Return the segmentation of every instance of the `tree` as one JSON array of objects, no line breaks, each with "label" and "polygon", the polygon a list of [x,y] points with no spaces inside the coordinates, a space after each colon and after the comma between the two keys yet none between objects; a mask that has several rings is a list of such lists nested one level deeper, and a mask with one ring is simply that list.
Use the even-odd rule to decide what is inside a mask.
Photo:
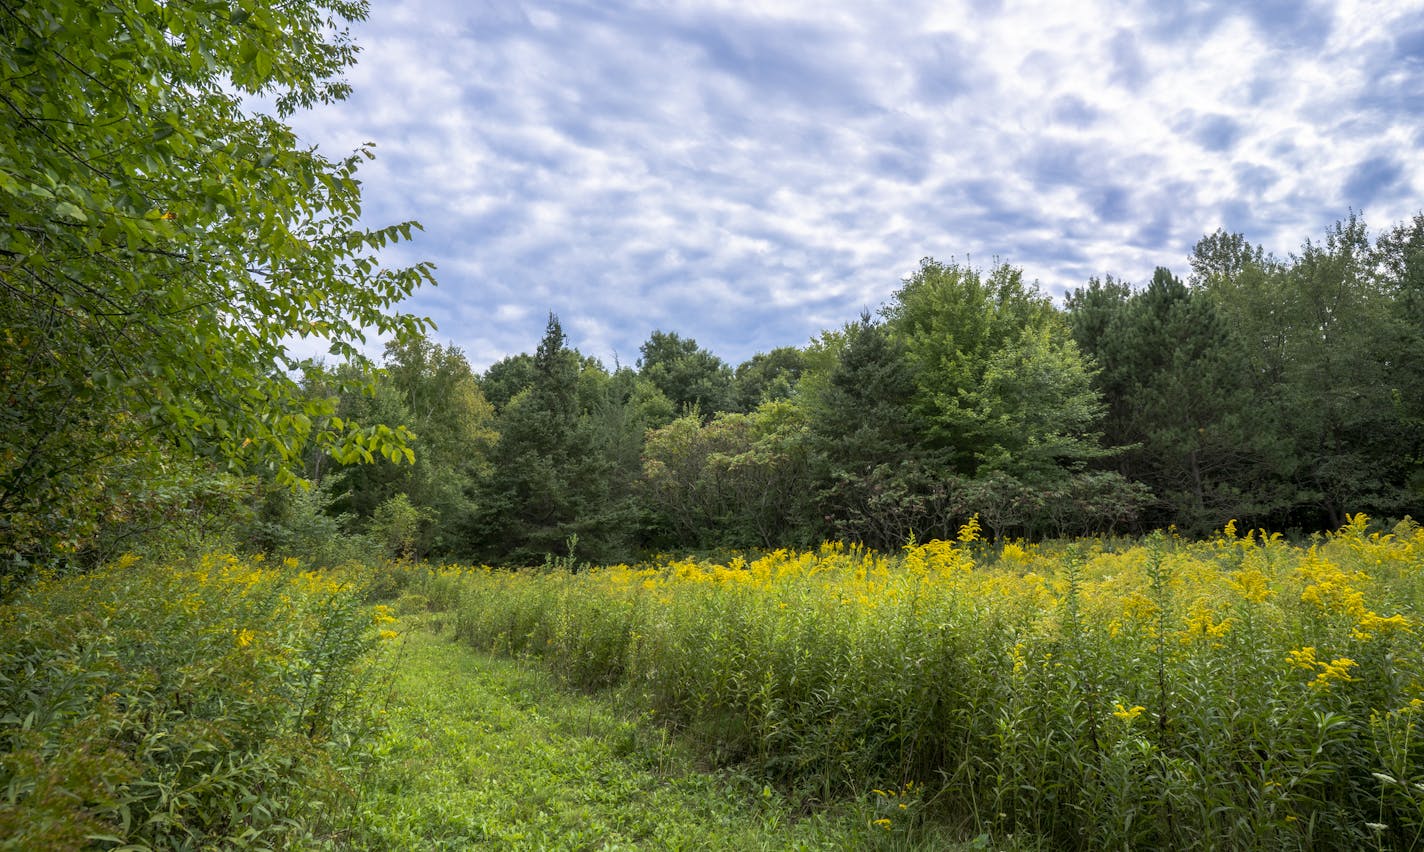
[{"label": "tree", "polygon": [[642,488],[662,526],[674,534],[673,542],[679,546],[775,547],[798,541],[806,543],[805,507],[809,506],[808,465],[805,418],[801,410],[787,401],[770,401],[750,414],[723,412],[705,424],[691,414],[647,435]]},{"label": "tree", "polygon": [[1407,487],[1410,505],[1424,505],[1424,397],[1417,389],[1424,386],[1424,212],[1388,230],[1377,239],[1371,264],[1377,285],[1391,303],[1390,316],[1396,320],[1396,338],[1389,347],[1388,359],[1392,366],[1390,388],[1402,429],[1398,453],[1407,463]]},{"label": "tree", "polygon": [[415,464],[397,465],[379,459],[375,464],[349,465],[339,471],[335,507],[366,523],[373,522],[376,510],[396,496],[404,496],[425,522],[420,536],[412,545],[420,555],[455,556],[461,545],[474,507],[472,496],[478,480],[489,472],[491,450],[497,439],[492,406],[486,401],[465,356],[457,347],[434,344],[423,336],[390,342],[386,347],[382,370],[372,395],[354,393],[343,398],[340,413],[367,422],[406,423],[415,431]]},{"label": "tree", "polygon": [[1093,282],[1068,297],[1069,318],[1080,345],[1098,364],[1096,382],[1109,412],[1104,420],[1105,441],[1124,448],[1117,458],[1117,471],[1150,487],[1158,496],[1158,510],[1149,519],[1160,527],[1172,524],[1199,534],[1218,528],[1233,516],[1245,521],[1263,521],[1276,506],[1266,464],[1271,454],[1268,418],[1255,405],[1243,347],[1207,293],[1189,288],[1164,268],[1157,268],[1149,285],[1137,292],[1118,282]]},{"label": "tree", "polygon": [[747,361],[737,366],[734,372],[734,398],[737,409],[744,412],[753,411],[764,402],[791,398],[806,366],[806,360],[800,349],[787,346],[774,348],[769,352],[757,354]]},{"label": "tree", "polygon": [[533,356],[527,353],[521,353],[503,358],[489,366],[479,380],[484,397],[495,407],[496,412],[500,411],[522,390],[532,385],[535,380],[535,369]]},{"label": "tree", "polygon": [[1338,527],[1351,512],[1391,513],[1407,508],[1412,434],[1403,400],[1411,396],[1405,365],[1411,336],[1391,270],[1407,271],[1410,252],[1371,247],[1363,219],[1353,215],[1329,228],[1322,242],[1306,241],[1297,255],[1280,262],[1249,246],[1242,237],[1217,233],[1199,242],[1193,261],[1196,282],[1220,308],[1222,315],[1244,343],[1254,408],[1272,415],[1258,432],[1270,431],[1275,452],[1269,467],[1280,491],[1281,523],[1307,528]]},{"label": "tree", "polygon": [[482,556],[536,564],[548,554],[565,552],[566,542],[577,535],[584,556],[605,558],[613,554],[627,533],[620,525],[629,518],[624,497],[631,493],[634,473],[626,447],[607,431],[618,423],[637,422],[633,412],[615,406],[634,405],[640,394],[634,387],[622,401],[602,366],[568,347],[558,318],[550,313],[546,332],[533,358],[533,381],[505,404],[496,421],[499,438],[493,450],[491,472],[478,489],[474,528],[478,531]]},{"label": "tree", "polygon": [[719,357],[699,347],[694,339],[681,337],[676,333],[654,332],[640,349],[638,364],[641,375],[653,382],[681,413],[697,411],[705,422],[718,412],[730,410],[733,406],[733,372]]},{"label": "tree", "polygon": [[1390,344],[1395,338],[1399,319],[1392,311],[1389,299],[1370,272],[1371,252],[1363,219],[1352,216],[1329,229],[1322,244],[1307,240],[1288,272],[1291,319],[1283,402],[1284,418],[1294,439],[1295,481],[1303,501],[1310,501],[1332,529],[1343,525],[1348,512],[1397,512],[1404,499],[1399,487],[1407,461],[1397,451],[1401,444],[1401,424],[1394,401]]},{"label": "tree", "polygon": [[726,530],[737,507],[711,461],[715,455],[730,456],[746,450],[746,415],[725,415],[705,424],[695,414],[688,414],[648,434],[644,452],[642,492],[659,525],[672,533],[670,543],[680,546],[713,546],[724,543]]},{"label": "tree", "polygon": [[[414,222],[366,232],[356,226],[360,197],[356,172],[369,147],[336,162],[300,145],[281,118],[302,107],[343,98],[350,88],[339,76],[356,54],[341,23],[365,17],[365,2],[306,0],[280,4],[161,3],[133,0],[96,4],[62,0],[29,0],[0,4],[0,216],[0,379],[7,397],[0,423],[0,550],[16,558],[85,546],[106,506],[93,495],[124,490],[113,479],[117,459],[137,460],[140,470],[161,451],[193,454],[235,467],[268,464],[285,483],[298,480],[304,444],[314,443],[347,460],[407,456],[403,432],[385,426],[361,428],[334,416],[332,399],[308,399],[289,373],[298,367],[286,341],[314,335],[327,339],[334,355],[355,359],[367,329],[399,338],[427,327],[429,321],[390,310],[432,274],[427,263],[400,270],[381,267],[374,254],[394,240],[409,238]],[[248,113],[241,98],[250,94],[272,99],[278,116]]]},{"label": "tree", "polygon": [[945,453],[952,472],[973,477],[982,471],[1001,470],[1015,477],[1052,477],[1102,455],[1095,427],[1102,412],[1088,367],[1057,310],[1033,285],[1023,283],[1021,271],[1000,263],[985,275],[977,269],[926,259],[883,310],[892,334],[903,346],[917,382],[916,408],[929,425],[930,446]]},{"label": "tree", "polygon": [[930,424],[915,407],[918,385],[904,345],[867,314],[844,328],[834,363],[823,381],[813,382],[805,403],[809,412],[809,437],[816,482],[816,499],[827,533],[878,547],[894,548],[914,535],[922,538],[945,533],[944,458],[929,447]]}]

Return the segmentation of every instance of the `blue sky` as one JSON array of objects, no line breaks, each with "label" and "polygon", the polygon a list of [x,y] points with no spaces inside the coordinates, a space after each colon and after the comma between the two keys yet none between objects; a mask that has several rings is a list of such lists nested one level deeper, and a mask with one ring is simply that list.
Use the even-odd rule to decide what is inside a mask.
[{"label": "blue sky", "polygon": [[798,345],[883,303],[925,255],[987,266],[997,257],[1018,267],[1054,297],[1104,273],[1144,283],[1158,264],[1185,275],[1192,244],[1221,226],[1285,256],[1354,208],[1378,231],[1424,208],[1424,1],[1130,3],[898,2],[507,2],[503,0],[373,0],[370,19],[351,30],[363,48],[350,100],[292,117],[300,137],[334,156],[373,140],[378,158],[362,170],[365,220],[373,226],[417,218],[426,231],[388,256],[391,262],[435,261],[438,281],[404,306],[438,322],[437,340],[462,347],[477,370],[508,354],[534,350],[551,310],[583,353],[632,366],[652,330],[678,331],[733,363],[780,345]]}]

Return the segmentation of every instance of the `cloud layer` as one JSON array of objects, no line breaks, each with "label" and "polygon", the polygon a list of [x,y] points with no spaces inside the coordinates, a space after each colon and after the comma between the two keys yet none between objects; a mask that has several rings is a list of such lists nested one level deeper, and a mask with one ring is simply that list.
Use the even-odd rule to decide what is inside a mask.
[{"label": "cloud layer", "polygon": [[408,0],[373,4],[372,19],[352,29],[363,50],[352,99],[293,119],[302,138],[334,154],[374,140],[379,158],[363,172],[367,220],[374,225],[415,217],[427,232],[390,259],[436,261],[440,286],[420,293],[407,307],[437,320],[439,339],[461,346],[477,367],[536,345],[548,311],[558,312],[573,343],[588,354],[630,365],[652,330],[679,331],[734,363],[778,345],[797,345],[885,300],[923,256],[1013,263],[1055,295],[1103,272],[1143,282],[1157,264],[1183,273],[1194,241],[1221,226],[1285,255],[1354,208],[1379,228],[1424,209],[1424,2],[1364,2],[1159,3],[1039,4],[968,0],[956,3],[560,2]]}]

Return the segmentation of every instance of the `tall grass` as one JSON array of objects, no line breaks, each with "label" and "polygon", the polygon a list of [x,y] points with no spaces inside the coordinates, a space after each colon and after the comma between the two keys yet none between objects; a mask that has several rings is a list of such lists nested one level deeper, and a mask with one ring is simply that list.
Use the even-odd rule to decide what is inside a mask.
[{"label": "tall grass", "polygon": [[140,564],[128,558],[86,575],[40,580],[0,608],[0,848],[58,850],[92,848],[278,848],[326,843],[331,806],[348,794],[341,774],[357,765],[378,717],[369,687],[378,672],[372,650],[389,615],[365,604],[353,579],[301,571],[294,561],[275,566],[228,557],[213,557],[189,564]]},{"label": "tall grass", "polygon": [[542,658],[570,682],[584,687],[618,686],[725,762],[740,762],[769,780],[813,798],[865,797],[886,805],[881,824],[889,832],[928,816],[1001,843],[1049,847],[1408,848],[1424,841],[1424,667],[1418,633],[1424,594],[1424,532],[1407,521],[1388,534],[1370,534],[1362,515],[1338,532],[1302,548],[1261,532],[1238,535],[1231,525],[1212,542],[1189,542],[1161,534],[1140,542],[988,546],[967,526],[959,541],[913,545],[893,557],[832,543],[813,553],[780,552],[720,564],[690,560],[566,573],[469,570],[441,579],[456,604],[456,634],[479,647]]}]

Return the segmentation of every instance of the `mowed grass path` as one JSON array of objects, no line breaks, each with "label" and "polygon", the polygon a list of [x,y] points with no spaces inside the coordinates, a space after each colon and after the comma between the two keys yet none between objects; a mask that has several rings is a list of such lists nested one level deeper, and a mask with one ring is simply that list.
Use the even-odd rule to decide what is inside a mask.
[{"label": "mowed grass path", "polygon": [[727,849],[732,850],[945,848],[945,839],[888,833],[872,823],[874,813],[852,805],[804,814],[778,794],[731,774],[699,771],[692,756],[648,720],[630,721],[613,700],[570,692],[533,664],[482,654],[420,625],[406,624],[387,729],[378,746],[378,760],[363,782],[357,824],[340,845],[350,849]]}]

